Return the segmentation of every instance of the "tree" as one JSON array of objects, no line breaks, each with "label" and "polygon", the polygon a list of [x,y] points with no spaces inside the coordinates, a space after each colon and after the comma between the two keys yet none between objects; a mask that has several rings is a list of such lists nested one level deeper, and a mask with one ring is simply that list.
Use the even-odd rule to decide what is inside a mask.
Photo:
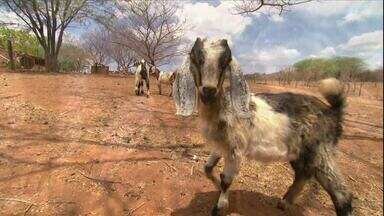
[{"label": "tree", "polygon": [[176,15],[178,8],[178,3],[174,1],[162,0],[153,1],[149,0],[133,1],[125,0],[124,3],[118,4],[118,9],[123,15],[123,17],[119,19],[112,25],[104,20],[104,24],[110,29],[113,34],[119,35],[122,40],[119,43],[128,48],[135,51],[136,55],[149,61],[151,64],[156,66],[167,63],[173,58],[182,54],[182,51],[179,49],[184,31],[184,22],[178,19]]},{"label": "tree", "polygon": [[60,71],[81,72],[88,63],[89,56],[87,52],[82,48],[74,43],[70,43],[66,42],[67,43],[63,43],[60,53],[58,57]]},{"label": "tree", "polygon": [[355,81],[360,76],[359,74],[363,73],[366,67],[366,66],[362,59],[354,57],[341,57],[338,56],[330,58],[311,58],[302,60],[294,64],[295,72],[298,78],[304,79],[308,82],[315,81],[319,79],[329,77],[333,77],[349,82]]},{"label": "tree", "polygon": [[112,43],[112,41],[109,45],[108,50],[108,54],[111,59],[117,64],[117,70],[120,71],[128,71],[129,68],[132,67],[133,63],[136,61],[136,57],[133,51],[130,50],[116,43]]},{"label": "tree", "polygon": [[57,72],[59,70],[58,65],[58,57],[62,42],[64,32],[71,22],[80,19],[86,15],[86,10],[90,9],[93,2],[95,1],[87,0],[0,0],[0,4],[8,10],[14,12],[35,35],[45,52],[45,62],[47,71]]},{"label": "tree", "polygon": [[98,28],[100,29],[96,29],[86,32],[83,36],[83,43],[82,45],[85,51],[88,53],[93,64],[105,64],[109,63],[109,54],[108,52],[110,40],[109,42],[109,34],[107,30],[106,29],[102,29]]},{"label": "tree", "polygon": [[116,34],[109,32],[108,38],[107,53],[107,54],[111,60],[112,59],[117,65],[117,71],[128,71],[128,70],[133,64],[136,61],[137,57],[134,51],[128,47],[120,45],[124,43],[124,39],[120,37]]},{"label": "tree", "polygon": [[39,57],[43,57],[44,53],[44,51],[40,45],[36,37],[28,32],[28,31],[20,29],[13,29],[5,27],[0,27],[0,45],[4,50],[7,46],[7,41],[9,37],[12,37],[14,50],[17,53],[24,53],[35,56]]},{"label": "tree", "polygon": [[279,14],[282,14],[286,9],[288,7],[295,5],[306,3],[311,1],[313,0],[235,0],[234,2],[235,8],[235,12],[238,14],[248,14],[253,13],[258,11],[262,8],[266,7],[277,10]]}]

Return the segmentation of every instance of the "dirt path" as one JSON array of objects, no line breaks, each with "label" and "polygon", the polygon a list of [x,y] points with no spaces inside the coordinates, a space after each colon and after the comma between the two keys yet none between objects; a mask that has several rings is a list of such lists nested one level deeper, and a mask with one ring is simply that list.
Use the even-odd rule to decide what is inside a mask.
[{"label": "dirt path", "polygon": [[[158,95],[154,89],[150,98],[133,96],[133,78],[104,76],[27,74],[0,72],[0,215],[170,215],[179,216],[208,214],[219,194],[200,171],[208,155],[198,129],[197,117],[183,118],[175,116],[173,103],[169,97]],[[382,106],[381,102],[350,98],[347,113],[346,130],[339,146],[338,160],[347,182],[356,196],[356,215],[382,215],[383,196],[383,169]],[[290,212],[283,212],[276,208],[276,204],[292,181],[292,172],[287,164],[263,164],[246,161],[232,189],[230,211],[244,215],[334,215],[330,199],[317,184],[312,183]],[[253,91],[283,91],[279,87],[263,86],[252,86]]]}]

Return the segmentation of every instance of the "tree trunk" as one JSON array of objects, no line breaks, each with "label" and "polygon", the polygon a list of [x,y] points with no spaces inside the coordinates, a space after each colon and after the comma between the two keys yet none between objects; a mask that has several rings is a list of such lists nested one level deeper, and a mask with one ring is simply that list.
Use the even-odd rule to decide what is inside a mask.
[{"label": "tree trunk", "polygon": [[13,71],[15,69],[14,56],[13,48],[12,39],[13,38],[9,37],[7,43],[8,41],[8,53],[10,65],[10,67]]},{"label": "tree trunk", "polygon": [[362,90],[362,88],[364,84],[365,83],[361,81],[360,84],[359,90],[359,94],[357,95],[361,96]]},{"label": "tree trunk", "polygon": [[152,63],[152,66],[155,66],[155,60],[151,59],[150,62],[151,65]]},{"label": "tree trunk", "polygon": [[[46,54],[45,57],[45,63],[46,71],[49,72],[59,72],[59,70],[57,56],[53,54]],[[47,51],[46,53],[48,53]]]}]

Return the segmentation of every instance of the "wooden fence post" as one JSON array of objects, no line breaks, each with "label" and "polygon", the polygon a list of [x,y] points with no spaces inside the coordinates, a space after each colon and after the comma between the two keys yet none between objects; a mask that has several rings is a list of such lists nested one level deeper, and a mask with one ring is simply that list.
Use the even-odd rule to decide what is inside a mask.
[{"label": "wooden fence post", "polygon": [[13,47],[13,43],[12,36],[8,37],[8,45],[7,43],[8,47],[7,46],[8,50],[8,53],[10,65],[10,67],[13,71],[15,69],[14,56]]}]

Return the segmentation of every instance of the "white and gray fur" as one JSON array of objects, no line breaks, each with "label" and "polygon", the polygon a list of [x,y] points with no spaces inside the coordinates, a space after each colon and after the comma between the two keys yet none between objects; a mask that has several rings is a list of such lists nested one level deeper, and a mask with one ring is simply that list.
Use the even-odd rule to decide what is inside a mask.
[{"label": "white and gray fur", "polygon": [[[148,98],[150,94],[149,83],[149,70],[148,70],[146,61],[143,58],[142,60],[135,63],[134,66],[136,66],[135,73],[135,80],[134,91],[136,95],[141,95],[145,94]],[[144,91],[144,81],[146,85],[146,89]]]},{"label": "white and gray fur", "polygon": [[156,66],[151,66],[150,69],[150,74],[154,75],[156,79],[159,92],[160,96],[162,93],[162,84],[170,86],[171,91],[170,92],[169,96],[171,97],[172,95],[172,89],[173,83],[175,76],[176,71],[173,71],[167,72],[159,70]]},{"label": "white and gray fur", "polygon": [[[249,93],[247,84],[236,61],[232,56],[226,40],[212,41],[198,38],[191,51],[176,75],[173,89],[177,115],[190,116],[193,112],[196,105],[198,107],[199,117],[203,124],[203,134],[212,148],[212,152],[205,166],[205,171],[208,178],[212,180],[221,192],[219,199],[212,211],[212,215],[219,215],[220,211],[228,207],[228,189],[233,179],[239,171],[241,158],[244,157],[264,162],[285,161],[290,163],[295,172],[295,179],[279,205],[282,209],[293,203],[298,194],[309,179],[314,178],[321,184],[331,197],[334,204],[337,215],[352,215],[352,195],[347,189],[343,182],[334,160],[334,149],[342,132],[342,118],[345,101],[342,84],[336,79],[323,80],[319,88],[329,105],[314,97],[306,95],[287,93],[274,94],[270,93],[261,93],[255,94]],[[222,156],[225,162],[224,169],[218,180],[211,172]],[[224,91],[223,84],[225,77],[229,77],[230,87]],[[197,105],[195,98],[200,98]]]}]

